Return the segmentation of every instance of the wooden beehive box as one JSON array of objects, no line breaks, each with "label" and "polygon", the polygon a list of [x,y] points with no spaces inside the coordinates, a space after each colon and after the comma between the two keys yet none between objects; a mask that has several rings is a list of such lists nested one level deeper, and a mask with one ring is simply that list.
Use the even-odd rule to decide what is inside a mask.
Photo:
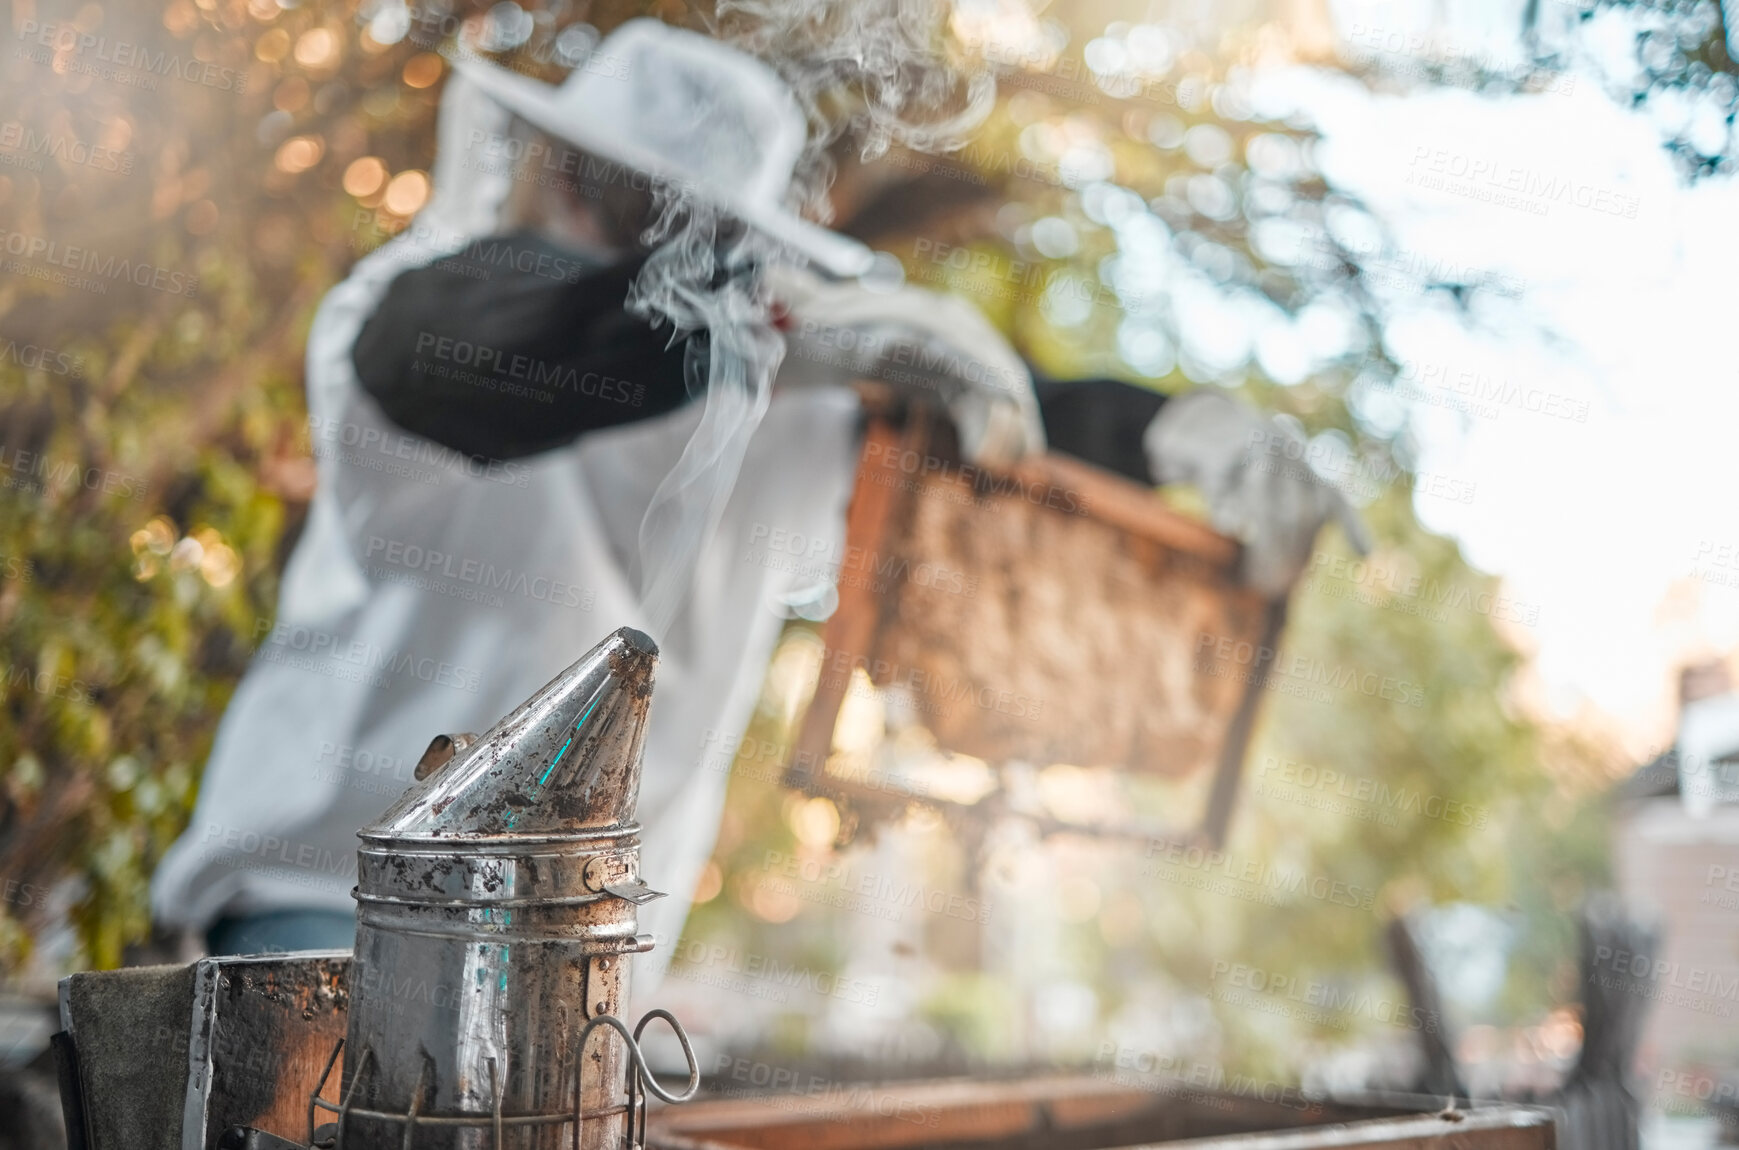
[{"label": "wooden beehive box", "polygon": [[823,669],[794,748],[792,780],[813,791],[852,790],[823,770],[852,673],[861,668],[877,687],[900,690],[943,749],[989,761],[1106,766],[1178,780],[1213,773],[1207,806],[1187,821],[1213,841],[1222,838],[1261,686],[1259,677],[1204,673],[1202,643],[1228,640],[1272,647],[1283,621],[1284,603],[1268,601],[1235,581],[1239,545],[1169,508],[1151,489],[1064,455],[1043,455],[997,472],[956,463],[946,429],[934,419],[881,412],[870,416],[848,519],[848,541],[838,580],[839,605],[825,625]]}]

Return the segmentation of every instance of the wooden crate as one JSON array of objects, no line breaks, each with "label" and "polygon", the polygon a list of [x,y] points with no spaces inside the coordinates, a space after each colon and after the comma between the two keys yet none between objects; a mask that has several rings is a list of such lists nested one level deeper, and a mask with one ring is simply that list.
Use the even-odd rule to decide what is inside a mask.
[{"label": "wooden crate", "polygon": [[1048,1077],[1013,1081],[953,1081],[849,1086],[818,1080],[765,1096],[696,1103],[657,1112],[648,1125],[648,1150],[887,1150],[920,1146],[936,1150],[1112,1150],[1160,1145],[1177,1150],[1319,1150],[1351,1146],[1416,1150],[1553,1150],[1557,1143],[1551,1110],[1502,1104],[1444,1115],[1389,1106],[1314,1101],[1288,1091],[1238,1093],[1194,1088],[1182,1082],[1169,1089],[1124,1086],[1094,1077]]},{"label": "wooden crate", "polygon": [[826,769],[837,719],[855,669],[863,669],[877,687],[903,689],[943,749],[991,761],[1106,766],[1179,780],[1214,773],[1206,807],[1178,821],[1217,843],[1224,835],[1261,689],[1260,676],[1209,674],[1198,668],[1201,643],[1224,639],[1272,648],[1283,624],[1284,603],[1269,601],[1235,582],[1239,545],[1169,508],[1152,490],[1067,456],[1045,454],[997,472],[955,463],[946,430],[931,418],[871,414],[848,516],[848,541],[839,574],[839,605],[824,628],[825,653],[819,682],[794,744],[787,781],[814,792],[854,796],[854,785]]}]

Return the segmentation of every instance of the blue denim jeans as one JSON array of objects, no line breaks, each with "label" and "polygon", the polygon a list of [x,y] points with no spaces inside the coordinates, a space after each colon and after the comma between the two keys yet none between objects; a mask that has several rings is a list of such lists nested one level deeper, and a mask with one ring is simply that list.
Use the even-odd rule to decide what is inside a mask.
[{"label": "blue denim jeans", "polygon": [[209,954],[215,955],[238,955],[310,950],[348,950],[353,947],[356,925],[355,913],[318,909],[292,909],[221,917],[208,931],[206,937]]}]

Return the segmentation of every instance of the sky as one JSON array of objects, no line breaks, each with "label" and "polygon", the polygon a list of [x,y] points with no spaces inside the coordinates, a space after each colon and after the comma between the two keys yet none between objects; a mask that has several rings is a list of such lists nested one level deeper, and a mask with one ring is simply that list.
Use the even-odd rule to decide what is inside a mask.
[{"label": "sky", "polygon": [[[1499,289],[1474,332],[1423,305],[1390,329],[1424,444],[1419,468],[1474,487],[1468,502],[1421,494],[1417,511],[1427,527],[1457,537],[1472,564],[1503,577],[1508,594],[1540,608],[1536,625],[1516,632],[1532,653],[1547,707],[1565,717],[1592,705],[1615,720],[1635,754],[1670,734],[1679,664],[1739,647],[1739,522],[1723,495],[1739,466],[1733,441],[1739,410],[1728,343],[1739,330],[1731,279],[1739,263],[1739,189],[1727,178],[1686,184],[1663,149],[1657,124],[1616,104],[1591,72],[1571,72],[1545,92],[1498,100],[1451,88],[1378,95],[1345,77],[1296,68],[1265,75],[1257,91],[1265,111],[1292,105],[1313,117],[1325,138],[1317,160],[1336,183],[1361,195],[1393,231],[1396,250],[1410,257],[1490,270]],[[1382,9],[1336,6],[1342,36],[1354,44],[1404,43],[1406,5],[1383,4]],[[1456,6],[1456,17],[1476,28],[1515,28],[1511,5]],[[1507,39],[1439,26],[1435,36],[1502,57]],[[1498,400],[1475,403],[1458,385]],[[1432,15],[1420,5],[1416,29]]]}]

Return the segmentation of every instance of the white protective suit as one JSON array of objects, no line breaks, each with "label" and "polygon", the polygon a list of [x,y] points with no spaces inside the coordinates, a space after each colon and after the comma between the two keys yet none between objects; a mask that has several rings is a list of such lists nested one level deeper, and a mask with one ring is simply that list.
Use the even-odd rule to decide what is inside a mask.
[{"label": "white protective suit", "polygon": [[[396,428],[361,388],[350,358],[357,335],[396,272],[459,251],[469,239],[494,232],[510,176],[466,165],[463,143],[473,131],[507,131],[507,115],[454,75],[442,105],[432,202],[404,233],[365,258],[324,300],[309,335],[307,401],[320,474],[304,531],[284,575],[278,612],[220,725],[192,822],[154,876],[151,901],[159,923],[202,930],[220,915],[309,907],[351,911],[357,831],[412,782],[412,767],[434,734],[487,728],[616,627],[647,627],[632,576],[642,515],[701,415],[698,402],[653,419],[586,435],[570,447],[489,468]],[[782,623],[779,603],[804,576],[760,559],[754,543],[786,530],[839,554],[856,457],[857,399],[842,387],[787,387],[806,362],[788,361],[715,535],[701,553],[688,602],[663,637],[639,803],[644,877],[670,897],[641,908],[641,925],[662,944],[635,964],[641,992],[656,985],[716,837],[733,741],[746,727]]]}]

